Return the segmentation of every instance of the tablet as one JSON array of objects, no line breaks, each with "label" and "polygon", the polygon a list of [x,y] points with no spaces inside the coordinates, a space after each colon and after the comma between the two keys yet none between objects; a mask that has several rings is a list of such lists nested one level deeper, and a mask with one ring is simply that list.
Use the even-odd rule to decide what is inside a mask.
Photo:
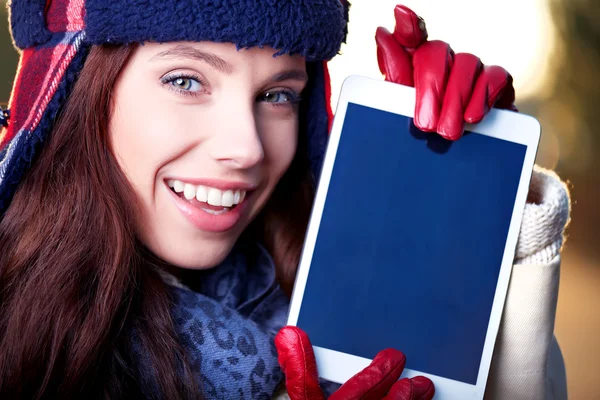
[{"label": "tablet", "polygon": [[482,399],[507,290],[521,221],[540,136],[540,125],[534,118],[513,112],[492,109],[480,124],[467,126],[465,136],[452,143],[433,133],[424,133],[413,126],[415,91],[410,87],[354,76],[344,82],[330,137],[292,297],[288,322],[305,330],[313,343],[320,377],[341,384],[367,366],[380,350],[391,347],[403,351],[408,356],[404,377],[423,375],[431,378],[436,387],[436,399]]}]

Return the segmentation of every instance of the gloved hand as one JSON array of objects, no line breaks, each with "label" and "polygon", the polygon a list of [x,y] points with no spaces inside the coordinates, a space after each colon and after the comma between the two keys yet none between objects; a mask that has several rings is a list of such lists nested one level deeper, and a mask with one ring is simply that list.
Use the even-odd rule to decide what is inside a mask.
[{"label": "gloved hand", "polygon": [[415,126],[424,131],[437,132],[446,139],[455,140],[462,136],[465,123],[478,123],[492,107],[515,110],[514,106],[515,94],[512,77],[504,68],[497,66],[484,66],[477,56],[467,53],[455,54],[449,45],[442,41],[427,41],[428,36],[424,21],[406,6],[398,5],[395,9],[396,26],[393,34],[383,27],[379,27],[376,33],[377,51],[379,67],[386,80],[408,86],[415,86],[416,92]]},{"label": "gloved hand", "polygon": [[[406,378],[398,380],[404,368],[406,359],[402,352],[392,349],[386,349],[377,354],[370,365],[351,378],[334,393],[330,396],[329,400],[378,400],[382,399],[391,400],[431,400],[434,394],[434,385],[429,379],[421,376],[410,379]],[[279,331],[275,339],[279,363],[285,376],[286,388],[291,400],[319,400],[324,399],[324,395],[319,386],[318,373],[312,346],[306,333],[297,327],[287,326]]]}]

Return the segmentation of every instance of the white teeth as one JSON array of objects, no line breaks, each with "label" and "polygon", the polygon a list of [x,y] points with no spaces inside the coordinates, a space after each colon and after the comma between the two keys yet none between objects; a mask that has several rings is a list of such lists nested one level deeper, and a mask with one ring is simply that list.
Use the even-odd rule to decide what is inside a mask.
[{"label": "white teeth", "polygon": [[221,215],[226,213],[229,212],[229,209],[225,208],[225,209],[219,211],[207,209],[201,209],[204,211],[209,214],[214,215]]},{"label": "white teeth", "polygon": [[207,202],[208,198],[208,191],[206,187],[202,186],[198,186],[196,194],[196,199],[201,202]]},{"label": "white teeth", "polygon": [[229,190],[226,190],[222,195],[221,205],[225,207],[231,207],[233,204],[234,196],[233,191]]},{"label": "white teeth", "polygon": [[176,180],[175,179],[173,189],[174,187],[175,192],[180,193],[184,191],[184,186],[185,186],[183,182]]},{"label": "white teeth", "polygon": [[211,205],[216,206],[231,207],[234,205],[240,204],[244,199],[246,195],[246,190],[230,190],[222,191],[218,189],[208,187],[201,185],[195,185],[172,179],[167,180],[167,185],[177,193],[183,193],[183,197],[188,200],[191,200],[195,198],[200,202],[206,202]]},{"label": "white teeth", "polygon": [[211,187],[208,191],[208,201],[207,201],[209,205],[217,206],[221,206],[222,198],[222,194],[220,190],[212,188]]},{"label": "white teeth", "polygon": [[196,197],[196,187],[193,185],[189,184],[185,184],[184,187],[184,197],[188,200],[190,200]]}]

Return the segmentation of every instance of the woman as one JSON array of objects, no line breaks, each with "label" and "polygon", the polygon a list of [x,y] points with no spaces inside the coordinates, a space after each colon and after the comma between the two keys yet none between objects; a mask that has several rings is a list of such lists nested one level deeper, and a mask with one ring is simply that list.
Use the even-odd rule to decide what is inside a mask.
[{"label": "woman", "polygon": [[[283,381],[272,337],[282,327],[306,226],[329,123],[329,82],[324,62],[336,54],[345,36],[347,9],[336,0],[275,2],[201,1],[13,0],[10,6],[13,38],[23,52],[10,104],[11,119],[1,138],[0,193],[0,398],[199,398],[270,398]],[[474,56],[453,55],[445,42],[427,42],[423,25],[409,9],[397,8],[395,35],[378,31],[380,65],[388,80],[417,86],[417,126],[455,139],[461,134],[464,121],[475,122],[495,103],[509,108],[515,98],[509,74],[498,68],[484,69]],[[395,382],[404,363],[401,353],[381,352],[371,368],[337,392],[338,398],[350,398],[378,388],[402,398],[431,398],[434,391],[428,379]],[[517,382],[505,372],[523,348],[512,342],[511,321],[531,317],[511,305],[511,293],[493,369],[490,396],[511,397],[524,384],[544,382],[546,374]],[[293,399],[319,396],[314,369],[308,376],[302,367],[314,365],[310,355],[298,352],[297,330],[283,330],[277,348],[284,368],[286,388]],[[541,265],[557,258],[564,221],[559,220],[537,236],[521,236],[518,261],[528,256]],[[546,204],[548,190],[537,180],[561,187],[554,176],[536,173],[529,207]],[[525,358],[530,365],[545,363],[550,341]],[[544,320],[535,326],[552,337],[552,324]],[[541,291],[554,291],[553,283],[538,280]],[[527,211],[535,226],[543,213]],[[514,278],[511,286],[526,284],[526,278]]]}]

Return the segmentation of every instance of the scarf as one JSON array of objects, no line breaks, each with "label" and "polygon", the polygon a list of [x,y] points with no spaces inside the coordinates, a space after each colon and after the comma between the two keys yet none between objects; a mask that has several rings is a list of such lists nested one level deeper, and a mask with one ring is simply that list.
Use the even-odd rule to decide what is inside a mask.
[{"label": "scarf", "polygon": [[[169,275],[164,278],[172,291],[174,302],[172,314],[177,334],[187,355],[191,367],[206,398],[213,399],[271,399],[283,380],[283,375],[279,367],[273,338],[286,321],[289,301],[280,288],[275,278],[275,268],[272,258],[260,244],[238,244],[224,261],[218,267],[202,271],[183,271],[179,280]],[[147,393],[148,397],[156,397],[154,393]],[[146,363],[142,359],[140,365]]]}]

